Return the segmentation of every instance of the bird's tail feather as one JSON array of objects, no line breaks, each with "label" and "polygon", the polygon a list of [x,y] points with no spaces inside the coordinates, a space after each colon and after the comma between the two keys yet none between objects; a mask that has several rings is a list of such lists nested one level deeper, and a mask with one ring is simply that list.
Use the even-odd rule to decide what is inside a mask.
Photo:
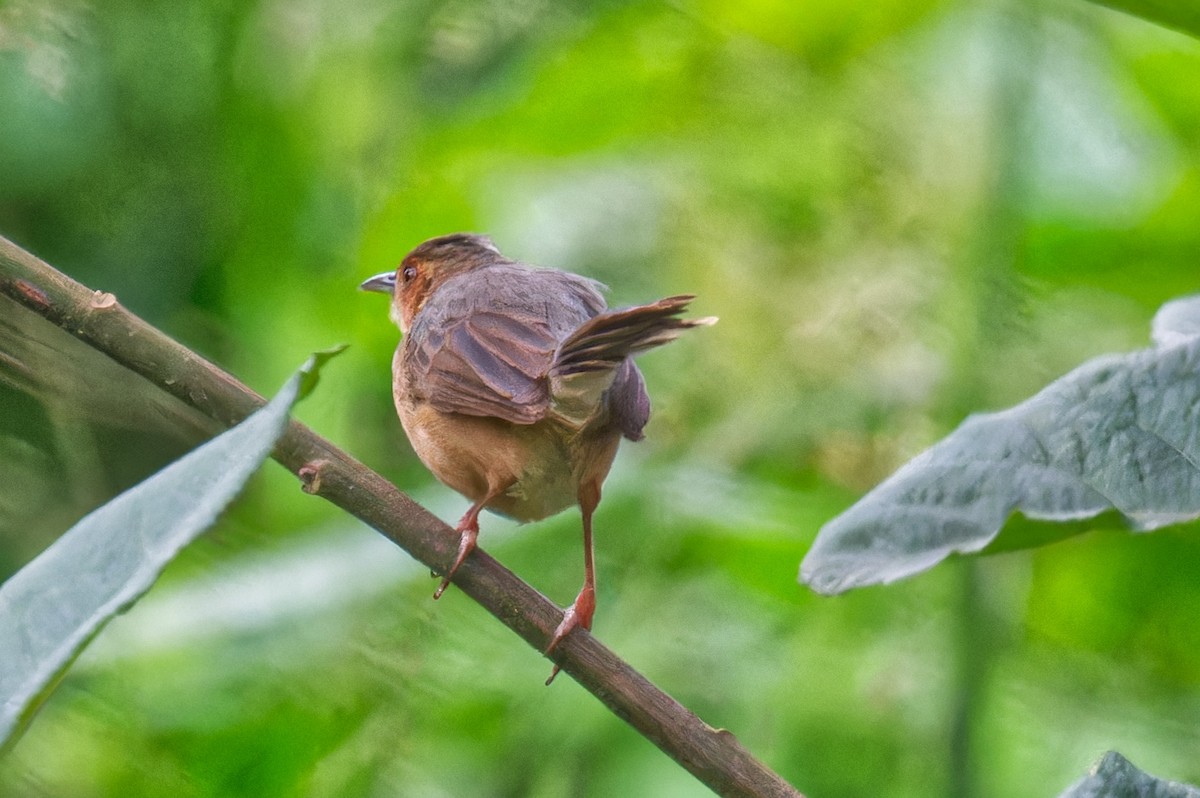
[{"label": "bird's tail feather", "polygon": [[560,344],[549,373],[552,378],[587,372],[614,370],[627,357],[673,341],[686,329],[714,324],[716,317],[688,319],[678,317],[695,297],[691,295],[680,295],[662,299],[649,304],[603,313],[587,321]]},{"label": "bird's tail feather", "polygon": [[678,295],[644,305],[606,312],[588,320],[563,341],[556,352],[549,374],[556,415],[574,425],[583,426],[595,410],[603,393],[611,386],[619,368],[630,357],[673,341],[686,330],[715,323],[716,317],[685,319],[679,317],[695,297],[691,295]]}]

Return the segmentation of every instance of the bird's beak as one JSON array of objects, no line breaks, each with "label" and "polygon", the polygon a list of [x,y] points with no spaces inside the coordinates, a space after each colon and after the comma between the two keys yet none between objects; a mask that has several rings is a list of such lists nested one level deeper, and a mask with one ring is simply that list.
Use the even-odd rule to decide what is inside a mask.
[{"label": "bird's beak", "polygon": [[396,275],[394,271],[390,271],[376,275],[366,280],[359,286],[360,290],[394,294]]}]

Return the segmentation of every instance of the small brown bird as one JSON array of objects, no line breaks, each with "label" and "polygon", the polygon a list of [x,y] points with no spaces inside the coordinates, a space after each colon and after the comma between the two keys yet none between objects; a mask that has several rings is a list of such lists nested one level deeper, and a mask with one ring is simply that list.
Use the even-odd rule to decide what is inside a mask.
[{"label": "small brown bird", "polygon": [[650,409],[643,378],[631,356],[676,339],[685,329],[715,323],[715,318],[679,319],[693,296],[676,296],[628,309],[608,310],[598,283],[574,274],[531,266],[505,258],[488,237],[454,234],[428,240],[407,254],[396,269],[367,279],[360,288],[392,295],[391,316],[404,335],[393,359],[393,394],[398,415],[416,454],[438,479],[473,502],[457,526],[460,541],[456,557],[433,597],[438,598],[477,543],[479,512],[485,508],[522,522],[542,519],[577,503],[582,511],[585,566],[584,585],[554,633],[547,654],[577,625],[590,630],[596,601],[591,520],[621,437],[641,440]]}]

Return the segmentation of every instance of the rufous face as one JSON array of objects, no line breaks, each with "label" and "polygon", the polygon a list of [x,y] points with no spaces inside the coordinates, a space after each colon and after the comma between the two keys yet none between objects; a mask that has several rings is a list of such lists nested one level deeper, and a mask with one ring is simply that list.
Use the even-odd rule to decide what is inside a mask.
[{"label": "rufous face", "polygon": [[504,260],[489,238],[468,234],[451,234],[426,241],[406,255],[394,272],[386,272],[368,279],[359,287],[363,290],[392,294],[390,316],[406,335],[409,331],[415,318],[438,285],[454,275],[484,267]]},{"label": "rufous face", "polygon": [[396,272],[391,314],[403,333],[407,334],[416,315],[429,297],[433,287],[434,264],[409,254],[401,263]]}]

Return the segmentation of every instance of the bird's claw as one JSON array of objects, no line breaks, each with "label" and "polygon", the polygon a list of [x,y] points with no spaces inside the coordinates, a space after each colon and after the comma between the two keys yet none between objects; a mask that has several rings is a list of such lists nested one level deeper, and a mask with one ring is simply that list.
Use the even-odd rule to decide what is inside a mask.
[{"label": "bird's claw", "polygon": [[[578,627],[590,630],[595,608],[595,591],[591,585],[585,585],[573,603],[565,611],[562,619],[552,636],[550,643],[545,650],[545,654],[550,655],[568,634]],[[561,669],[556,663],[550,676],[546,681],[546,685],[551,684]]]},{"label": "bird's claw", "polygon": [[460,539],[456,558],[433,595],[434,600],[439,599],[449,585],[455,573],[468,556],[475,548],[479,530],[477,523],[473,525],[459,525]]}]

